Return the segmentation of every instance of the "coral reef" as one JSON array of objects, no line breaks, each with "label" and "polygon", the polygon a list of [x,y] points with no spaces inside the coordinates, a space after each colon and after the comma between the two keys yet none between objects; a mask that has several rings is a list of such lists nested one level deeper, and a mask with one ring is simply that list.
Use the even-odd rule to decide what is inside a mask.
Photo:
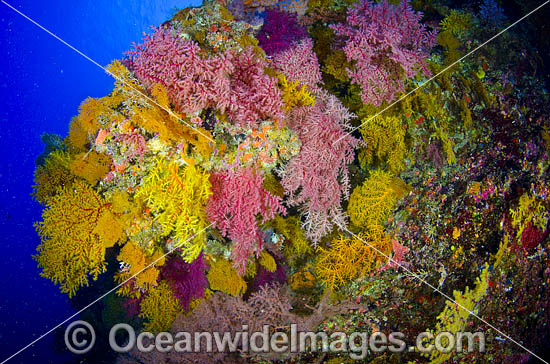
[{"label": "coral reef", "polygon": [[[513,14],[488,0],[459,9],[444,1],[311,0],[307,1],[205,0],[203,6],[183,9],[133,47],[124,60],[112,62],[106,69],[116,82],[109,96],[86,99],[70,123],[67,138],[44,133],[45,150],[37,159],[32,196],[45,207],[36,227],[41,240],[35,257],[42,275],[58,285],[78,308],[95,293],[116,292],[87,312],[85,318],[98,324],[98,337],[108,337],[108,326],[117,320],[130,323],[138,331],[238,333],[245,325],[249,332],[266,330],[271,334],[289,333],[291,325],[330,336],[403,332],[403,348],[415,347],[417,334],[483,332],[486,351],[377,352],[364,349],[362,363],[524,363],[548,355],[550,215],[550,103],[548,93],[541,85],[541,60],[529,34],[512,29],[485,43]],[[252,352],[243,345],[207,352],[199,341],[199,352],[133,351],[119,355],[118,363],[351,363],[357,345],[346,340],[336,343],[309,343],[302,352]],[[83,357],[81,361],[114,362],[114,358]],[[426,345],[438,342],[435,337],[421,342]],[[524,343],[530,352],[512,341]]]}]

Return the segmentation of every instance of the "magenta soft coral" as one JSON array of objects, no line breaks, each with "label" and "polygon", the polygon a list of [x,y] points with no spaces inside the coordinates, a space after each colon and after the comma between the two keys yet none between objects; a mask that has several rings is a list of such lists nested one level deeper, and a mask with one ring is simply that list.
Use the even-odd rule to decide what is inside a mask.
[{"label": "magenta soft coral", "polygon": [[261,231],[258,225],[257,216],[261,216],[263,220],[273,219],[276,213],[287,214],[281,203],[281,199],[268,193],[263,187],[263,173],[250,167],[245,167],[212,173],[210,177],[212,196],[209,201],[206,210],[209,218],[220,231],[222,235],[227,236],[232,240],[232,258],[234,266],[240,274],[244,274],[249,257],[255,253],[259,254],[263,248]]},{"label": "magenta soft coral", "polygon": [[192,300],[203,297],[204,292],[208,285],[205,273],[206,265],[202,252],[192,263],[186,263],[180,255],[175,255],[169,258],[166,263],[161,268],[161,279],[166,280],[172,289],[174,296],[185,310],[189,309]]},{"label": "magenta soft coral", "polygon": [[348,70],[348,74],[354,82],[360,86],[362,90],[361,94],[363,102],[375,105],[380,105],[384,102],[390,102],[395,98],[396,94],[404,90],[404,78],[412,78],[421,70],[428,74],[425,64],[425,60],[429,55],[429,51],[435,44],[435,32],[428,32],[420,22],[422,14],[413,10],[408,1],[403,1],[397,6],[389,4],[385,1],[378,3],[367,0],[362,0],[349,10],[346,24],[331,25],[337,35],[347,38],[344,50],[349,61],[354,63],[354,67]]}]

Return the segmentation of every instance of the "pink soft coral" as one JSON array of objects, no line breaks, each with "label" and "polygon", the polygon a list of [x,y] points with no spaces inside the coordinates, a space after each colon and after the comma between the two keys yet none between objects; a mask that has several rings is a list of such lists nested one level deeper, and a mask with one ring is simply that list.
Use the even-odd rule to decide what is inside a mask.
[{"label": "pink soft coral", "polygon": [[291,206],[300,206],[305,219],[303,226],[307,237],[316,243],[332,230],[333,225],[345,225],[345,218],[341,206],[341,200],[349,196],[349,184],[346,166],[354,161],[354,150],[358,145],[359,141],[345,131],[352,127],[347,123],[352,116],[337,98],[324,91],[315,91],[316,105],[297,108],[290,113],[288,120],[289,127],[297,131],[302,144],[299,154],[291,159],[281,172],[282,179],[281,183],[288,197],[287,203]]},{"label": "pink soft coral", "polygon": [[241,51],[233,50],[207,57],[196,43],[173,35],[170,29],[159,28],[152,35],[148,35],[143,43],[135,46],[131,54],[130,65],[138,79],[150,90],[158,82],[167,89],[170,100],[178,111],[187,114],[193,114],[208,107],[212,107],[228,114],[230,121],[236,125],[244,128],[257,127],[259,121],[270,118],[282,120],[284,116],[282,97],[275,80],[263,72],[268,63],[250,48]]},{"label": "pink soft coral", "polygon": [[257,126],[257,121],[269,118],[277,119],[281,121],[284,119],[283,104],[280,91],[277,85],[277,81],[266,74],[264,70],[267,66],[267,62],[255,54],[253,48],[248,48],[243,51],[234,55],[233,60],[234,70],[230,78],[230,88],[231,92],[225,95],[229,101],[228,113],[234,124],[243,127],[250,127]]},{"label": "pink soft coral", "polygon": [[134,46],[135,50],[129,53],[132,55],[131,65],[137,78],[149,89],[156,83],[160,83],[167,89],[170,99],[175,106],[177,111],[188,114],[194,113],[209,106],[215,106],[223,110],[227,107],[228,95],[230,91],[230,83],[228,75],[233,71],[230,53],[206,59],[201,56],[201,49],[196,43],[182,38],[175,37],[169,29],[158,28],[152,35],[147,35],[145,40],[142,44]]},{"label": "pink soft coral", "polygon": [[261,230],[258,225],[257,216],[261,216],[265,220],[272,219],[278,213],[286,214],[286,210],[281,204],[281,199],[268,193],[263,187],[263,173],[250,167],[246,167],[213,173],[210,177],[213,194],[207,205],[207,213],[209,218],[224,236],[228,236],[232,241],[232,258],[234,266],[240,274],[244,274],[248,259],[253,253],[259,254],[263,250]]},{"label": "pink soft coral", "polygon": [[317,57],[313,50],[313,42],[310,37],[294,44],[291,48],[280,53],[275,56],[273,62],[273,67],[284,74],[290,81],[297,81],[308,86],[312,89],[318,88],[318,84],[322,82],[322,78]]},{"label": "pink soft coral", "polygon": [[344,50],[349,61],[354,63],[354,67],[348,70],[348,74],[354,82],[360,86],[362,90],[361,96],[364,103],[380,106],[384,102],[390,102],[395,98],[396,94],[404,90],[404,78],[413,78],[421,68],[428,75],[425,60],[429,55],[429,51],[435,44],[435,33],[427,31],[424,25],[420,23],[421,13],[414,11],[407,1],[402,1],[398,6],[390,5],[385,0],[379,4],[368,0],[362,0],[349,10],[346,24],[340,24],[331,26],[339,36],[343,36],[347,38]]}]

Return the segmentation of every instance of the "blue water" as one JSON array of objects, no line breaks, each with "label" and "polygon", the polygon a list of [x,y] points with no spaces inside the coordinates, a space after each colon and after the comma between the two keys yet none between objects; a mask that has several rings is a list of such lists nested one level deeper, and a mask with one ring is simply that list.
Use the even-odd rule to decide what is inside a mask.
[{"label": "blue water", "polygon": [[[75,312],[67,299],[50,281],[40,277],[36,264],[31,258],[39,241],[32,224],[40,219],[41,207],[30,198],[35,158],[44,149],[39,136],[44,132],[67,135],[70,118],[76,114],[80,103],[88,96],[99,97],[106,95],[113,87],[113,81],[103,70],[0,2],[0,231],[0,362],[31,342]],[[84,0],[75,1],[59,0],[40,1],[34,0],[8,0],[7,2],[100,64],[105,65],[122,56],[133,42],[139,42],[144,32],[168,19],[176,8],[200,5],[201,0]],[[73,358],[57,354],[54,350],[54,335],[49,335],[13,359],[8,363],[62,363]]]}]

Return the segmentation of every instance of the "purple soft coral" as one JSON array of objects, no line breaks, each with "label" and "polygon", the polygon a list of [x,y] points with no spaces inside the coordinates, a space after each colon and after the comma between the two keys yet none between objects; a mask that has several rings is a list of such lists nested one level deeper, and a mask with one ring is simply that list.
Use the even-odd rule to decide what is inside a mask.
[{"label": "purple soft coral", "polygon": [[166,280],[172,289],[174,295],[178,300],[181,306],[187,311],[192,300],[202,297],[206,288],[209,286],[205,274],[206,266],[202,252],[193,262],[189,263],[184,262],[180,256],[172,256],[161,269],[161,279]]},{"label": "purple soft coral", "polygon": [[305,38],[307,35],[306,29],[297,23],[296,16],[275,9],[271,9],[266,11],[265,23],[257,36],[260,46],[265,50],[266,54],[271,56],[286,50],[291,47],[293,43]]}]

